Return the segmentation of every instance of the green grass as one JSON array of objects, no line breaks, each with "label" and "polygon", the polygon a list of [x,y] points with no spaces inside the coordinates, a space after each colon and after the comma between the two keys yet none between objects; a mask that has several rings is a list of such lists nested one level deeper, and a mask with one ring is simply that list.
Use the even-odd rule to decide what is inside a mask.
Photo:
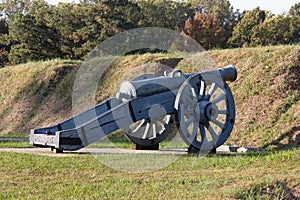
[{"label": "green grass", "polygon": [[241,189],[241,191],[240,192],[236,192],[235,197],[237,199],[247,200],[256,199],[261,200],[278,199],[296,199],[297,197],[291,192],[291,188],[288,187],[287,183],[283,182],[275,181],[277,182],[270,183],[266,183],[255,185],[250,187],[250,189]]},{"label": "green grass", "polygon": [[29,148],[34,147],[29,144],[29,141],[0,141],[0,148]]},{"label": "green grass", "polygon": [[[300,184],[299,170],[300,149],[294,149],[285,151],[274,151],[241,155],[229,155],[225,156],[213,155],[204,157],[192,155],[183,156],[167,167],[148,173],[130,173],[122,172],[106,166],[94,155],[78,155],[70,157],[52,157],[13,153],[0,153],[0,171],[1,175],[0,184],[0,199],[134,199],[235,199],[257,199],[259,193],[266,198],[283,195],[283,191],[291,191],[296,186]],[[143,166],[143,161],[155,158],[153,155],[139,155],[140,164],[136,162],[136,157],[128,161],[128,165]],[[119,154],[108,155],[112,161],[119,159]],[[163,158],[160,154],[156,156],[156,159]]]}]

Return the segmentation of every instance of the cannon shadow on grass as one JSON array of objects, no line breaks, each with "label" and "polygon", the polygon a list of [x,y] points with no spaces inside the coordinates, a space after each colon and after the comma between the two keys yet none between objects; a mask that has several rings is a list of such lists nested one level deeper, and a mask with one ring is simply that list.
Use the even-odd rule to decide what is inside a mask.
[{"label": "cannon shadow on grass", "polygon": [[236,192],[234,196],[235,199],[280,199],[291,200],[295,200],[300,198],[300,187],[298,186],[291,185],[288,183],[279,181],[269,184],[262,184],[254,185],[249,188]]},{"label": "cannon shadow on grass", "polygon": [[264,145],[262,148],[266,148],[272,146],[273,146],[278,150],[288,150],[298,148],[300,147],[300,126],[294,126],[291,130],[285,133],[278,138],[273,141],[269,143]]}]

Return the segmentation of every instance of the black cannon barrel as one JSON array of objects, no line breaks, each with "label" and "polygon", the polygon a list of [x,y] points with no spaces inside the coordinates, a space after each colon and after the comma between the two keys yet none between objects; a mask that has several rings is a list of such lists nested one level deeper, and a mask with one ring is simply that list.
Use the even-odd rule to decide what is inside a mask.
[{"label": "black cannon barrel", "polygon": [[121,84],[119,92],[117,95],[117,99],[124,101],[138,97],[143,97],[164,92],[169,91],[174,91],[178,90],[185,80],[189,77],[195,74],[199,74],[200,73],[204,78],[206,74],[213,74],[225,81],[235,81],[237,77],[237,71],[235,67],[231,65],[227,66],[216,70],[210,70],[188,74],[182,74],[181,71],[178,71],[177,76],[172,77],[168,76],[163,76],[135,81],[126,81]]},{"label": "black cannon barrel", "polygon": [[[228,65],[228,66],[214,70],[209,70],[200,72],[201,75],[204,76],[207,74],[215,74],[217,76],[221,76],[221,79],[225,81],[229,81],[232,82],[236,80],[237,76],[237,72],[236,68],[232,65]],[[188,77],[195,74],[199,73],[198,71],[197,73],[187,74],[186,77]]]},{"label": "black cannon barrel", "polygon": [[232,65],[229,65],[223,68],[219,68],[218,70],[221,76],[224,81],[228,81],[232,82],[236,80],[237,78],[237,72],[236,68]]}]

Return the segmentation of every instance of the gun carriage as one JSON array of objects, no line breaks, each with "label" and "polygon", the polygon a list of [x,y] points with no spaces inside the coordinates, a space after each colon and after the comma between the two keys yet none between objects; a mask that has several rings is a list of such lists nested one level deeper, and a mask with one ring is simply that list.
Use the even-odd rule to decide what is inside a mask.
[{"label": "gun carriage", "polygon": [[157,76],[149,74],[142,75],[131,81],[126,81],[122,83],[116,97],[108,99],[93,107],[73,117],[53,126],[41,128],[32,129],[30,135],[30,143],[35,146],[49,147],[58,151],[69,150],[77,150],[86,146],[110,134],[119,129],[123,129],[127,138],[141,147],[154,146],[163,141],[172,130],[173,125],[175,122],[182,138],[190,147],[199,151],[210,151],[218,147],[224,143],[230,135],[235,122],[235,108],[234,99],[230,89],[225,81],[235,81],[237,74],[236,68],[230,65],[224,68],[188,74],[183,74],[180,70],[166,71],[164,76]]}]

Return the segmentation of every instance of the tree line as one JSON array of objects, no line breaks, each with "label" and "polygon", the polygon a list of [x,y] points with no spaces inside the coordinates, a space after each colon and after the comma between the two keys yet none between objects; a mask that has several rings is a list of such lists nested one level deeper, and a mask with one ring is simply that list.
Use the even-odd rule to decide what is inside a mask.
[{"label": "tree line", "polygon": [[258,7],[249,11],[233,10],[229,0],[188,0],[184,1],[164,0],[83,0],[78,3],[60,3],[56,5],[49,5],[45,0],[3,0],[0,6],[0,66],[22,63],[30,61],[43,60],[55,58],[70,59],[84,59],[91,50],[102,41],[119,32],[140,27],[160,27],[173,29],[190,36],[207,49],[218,48],[231,48],[247,46],[289,44],[300,42],[300,3],[293,5],[289,12],[283,15],[275,15]]}]

